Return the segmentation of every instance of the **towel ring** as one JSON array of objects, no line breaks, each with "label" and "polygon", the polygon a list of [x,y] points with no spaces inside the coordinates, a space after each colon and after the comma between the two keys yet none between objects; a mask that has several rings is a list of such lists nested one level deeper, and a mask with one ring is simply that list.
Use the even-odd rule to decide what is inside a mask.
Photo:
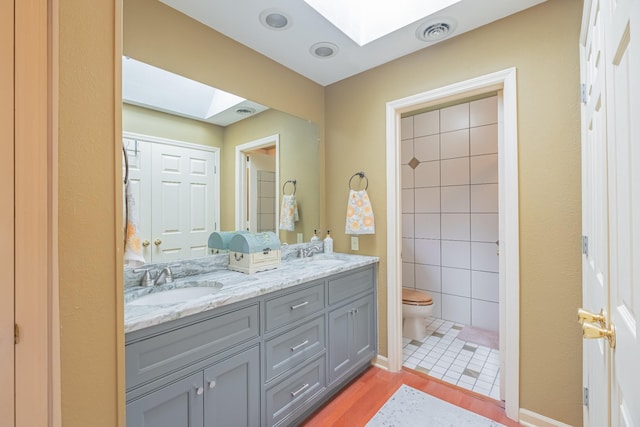
[{"label": "towel ring", "polygon": [[291,183],[293,186],[293,191],[291,194],[291,195],[295,195],[296,191],[296,185],[297,181],[295,180],[287,180],[283,185],[283,195],[285,195],[286,194],[285,189],[287,185],[287,184]]},{"label": "towel ring", "polygon": [[366,191],[368,188],[368,179],[365,175],[364,172],[357,172],[350,178],[349,183],[349,188],[350,190],[354,190],[352,187],[352,180],[357,176],[361,178],[359,179],[364,179],[366,180],[365,189]]}]

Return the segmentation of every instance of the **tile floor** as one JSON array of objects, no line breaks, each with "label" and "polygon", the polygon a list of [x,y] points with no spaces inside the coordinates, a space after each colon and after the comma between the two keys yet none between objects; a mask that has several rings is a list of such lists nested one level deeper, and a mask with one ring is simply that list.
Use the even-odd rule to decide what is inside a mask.
[{"label": "tile floor", "polygon": [[465,326],[452,322],[434,318],[429,318],[427,324],[427,336],[423,342],[403,338],[403,366],[425,373],[432,377],[451,383],[498,400],[500,399],[499,354],[498,350],[471,342],[459,340],[457,336]]}]

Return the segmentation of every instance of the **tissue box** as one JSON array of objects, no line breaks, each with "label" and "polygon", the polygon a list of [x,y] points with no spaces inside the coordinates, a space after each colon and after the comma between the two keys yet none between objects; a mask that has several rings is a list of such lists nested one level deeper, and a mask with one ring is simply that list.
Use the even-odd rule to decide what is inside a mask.
[{"label": "tissue box", "polygon": [[208,239],[208,246],[210,254],[214,254],[227,253],[229,249],[229,245],[231,240],[236,234],[247,233],[249,232],[242,230],[237,231],[231,231],[223,232],[223,231],[211,233]]},{"label": "tissue box", "polygon": [[277,268],[281,262],[280,253],[280,241],[276,234],[272,232],[265,232],[253,234],[249,233],[238,234],[234,235],[229,243],[229,269],[232,270],[250,274],[258,272]]}]

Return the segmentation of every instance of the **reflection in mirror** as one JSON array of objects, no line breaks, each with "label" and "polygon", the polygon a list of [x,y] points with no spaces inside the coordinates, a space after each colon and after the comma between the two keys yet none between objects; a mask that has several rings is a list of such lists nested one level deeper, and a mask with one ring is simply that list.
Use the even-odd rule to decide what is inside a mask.
[{"label": "reflection in mirror", "polygon": [[[255,231],[270,230],[278,232],[281,242],[295,243],[300,235],[308,241],[319,224],[319,133],[317,125],[310,122],[179,76],[151,67],[151,73],[139,75],[135,72],[150,66],[126,57],[123,61],[123,127],[131,163],[138,168],[133,174],[134,195],[138,209],[145,262],[160,262],[206,255],[207,236],[214,230],[226,231],[240,229]],[[281,190],[284,181],[297,179],[296,199],[299,215],[291,231],[279,230],[278,214],[282,195]],[[249,158],[248,164],[239,162],[237,153],[243,153],[240,158]],[[146,156],[139,150],[145,143],[149,145]],[[137,144],[139,157],[133,156]],[[195,174],[196,178],[178,178]],[[255,145],[262,140],[263,146]],[[148,181],[140,180],[145,175]]]}]

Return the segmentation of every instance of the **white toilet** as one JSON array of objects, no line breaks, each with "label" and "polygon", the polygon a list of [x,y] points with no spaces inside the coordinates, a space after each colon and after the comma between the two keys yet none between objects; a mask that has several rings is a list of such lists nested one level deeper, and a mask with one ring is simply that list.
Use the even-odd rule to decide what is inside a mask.
[{"label": "white toilet", "polygon": [[433,308],[433,301],[431,297],[427,292],[406,288],[402,288],[402,302],[403,324],[403,337],[409,338],[413,340],[423,341],[427,334],[426,325],[427,327],[426,317],[431,315]]}]

